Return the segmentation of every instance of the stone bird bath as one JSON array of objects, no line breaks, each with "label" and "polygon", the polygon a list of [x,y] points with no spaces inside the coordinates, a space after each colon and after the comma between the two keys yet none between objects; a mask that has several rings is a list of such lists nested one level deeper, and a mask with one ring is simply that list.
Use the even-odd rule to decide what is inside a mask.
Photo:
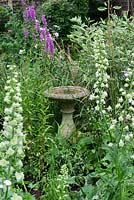
[{"label": "stone bird bath", "polygon": [[87,89],[79,86],[59,86],[61,87],[56,87],[49,89],[45,91],[45,96],[49,98],[57,101],[60,103],[62,115],[62,121],[60,127],[61,135],[66,138],[68,138],[76,129],[73,119],[73,118],[74,107],[75,99],[80,99],[86,97],[88,94],[89,93]]}]

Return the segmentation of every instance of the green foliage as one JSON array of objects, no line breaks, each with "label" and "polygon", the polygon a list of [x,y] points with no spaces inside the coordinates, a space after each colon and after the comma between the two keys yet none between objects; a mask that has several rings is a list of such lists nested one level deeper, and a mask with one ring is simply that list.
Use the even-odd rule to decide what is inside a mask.
[{"label": "green foliage", "polygon": [[6,31],[5,23],[6,24],[8,22],[12,12],[10,8],[8,7],[0,6],[0,33]]},{"label": "green foliage", "polygon": [[49,1],[45,2],[43,6],[43,10],[48,19],[49,27],[53,30],[54,34],[56,32],[58,32],[61,39],[65,40],[67,39],[66,36],[71,30],[71,24],[70,20],[72,17],[79,16],[79,14],[82,18],[83,20],[86,16],[88,11],[88,4],[87,0],[79,1],[73,1],[67,0],[61,1],[63,0],[60,0],[56,1]]},{"label": "green foliage", "polygon": [[[55,42],[55,54],[53,57],[45,53],[41,45],[30,38],[26,41],[22,38],[23,30],[23,23],[20,28],[14,17],[16,27],[12,21],[11,26],[14,31],[12,36],[5,35],[8,44],[13,42],[9,40],[15,36],[14,42],[17,42],[16,52],[12,49],[5,48],[2,55],[2,65],[0,69],[1,77],[0,81],[1,85],[0,103],[3,105],[0,108],[1,115],[4,116],[3,90],[7,76],[8,70],[6,66],[8,62],[16,62],[20,76],[19,79],[22,85],[22,99],[24,123],[24,132],[26,136],[24,168],[25,176],[25,183],[27,190],[36,196],[40,195],[42,200],[69,200],[84,199],[94,200],[98,199],[103,200],[126,200],[133,199],[133,179],[134,175],[133,166],[134,159],[133,150],[133,134],[134,120],[133,115],[134,109],[133,104],[134,98],[133,94],[134,84],[134,56],[133,52],[134,40],[134,19],[119,18],[113,15],[109,21],[103,21],[92,24],[90,20],[88,25],[82,22],[82,18],[78,18],[74,17],[71,21],[73,24],[71,33],[68,37],[72,44],[71,51],[65,52],[59,44]],[[77,131],[69,138],[66,140],[60,136],[60,132],[59,125],[61,121],[60,106],[57,102],[52,102],[44,96],[45,90],[51,87],[61,85],[78,85],[83,86],[89,89],[90,93],[89,97],[83,101],[77,101],[75,109],[74,118],[77,127]],[[68,2],[66,1],[62,4],[60,0],[56,4],[65,16],[64,7]],[[31,199],[28,194],[24,192],[24,199]],[[46,2],[50,9],[54,2]],[[67,11],[72,12],[72,7],[67,6]],[[59,17],[58,12],[56,12],[55,20]],[[54,32],[58,31],[52,28]],[[9,52],[8,56],[5,52]],[[54,24],[58,22],[54,21]]]},{"label": "green foliage", "polygon": [[53,1],[47,1],[43,4],[43,8],[41,9],[44,12],[48,19],[49,26],[52,30],[55,33],[53,34],[58,33],[61,40],[62,38],[65,42],[67,39],[67,34],[69,34],[71,30],[71,27],[72,23],[70,20],[71,18],[80,16],[82,20],[82,21],[86,22],[88,18],[90,18],[94,21],[96,21],[100,19],[100,17],[105,18],[107,17],[107,14],[99,12],[97,9],[100,5],[103,5],[103,2],[100,2],[96,0],[89,0],[91,1],[85,0],[66,0],[62,1],[62,0],[55,1],[51,0]]},{"label": "green foliage", "polygon": [[23,30],[23,26],[22,22],[20,18],[18,18],[18,14],[16,13],[17,14],[12,14],[12,15],[8,21],[5,25],[7,32],[3,33],[0,38],[1,48],[0,46],[0,51],[2,54],[4,59],[4,54],[6,54],[6,62],[10,61],[11,63],[13,55],[16,56],[16,52],[17,52],[22,48],[24,43]]}]

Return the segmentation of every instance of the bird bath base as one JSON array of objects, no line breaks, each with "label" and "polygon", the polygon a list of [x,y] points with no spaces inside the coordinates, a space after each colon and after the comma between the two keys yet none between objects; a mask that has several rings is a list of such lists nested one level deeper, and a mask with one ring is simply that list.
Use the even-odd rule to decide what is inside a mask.
[{"label": "bird bath base", "polygon": [[75,133],[76,128],[73,120],[74,104],[74,100],[76,99],[80,99],[88,95],[88,90],[82,87],[78,86],[61,86],[59,87],[55,87],[46,91],[45,92],[45,96],[51,99],[54,99],[60,102],[61,108],[62,117],[62,121],[60,127],[60,131],[62,136],[66,138],[68,138],[74,131]]}]

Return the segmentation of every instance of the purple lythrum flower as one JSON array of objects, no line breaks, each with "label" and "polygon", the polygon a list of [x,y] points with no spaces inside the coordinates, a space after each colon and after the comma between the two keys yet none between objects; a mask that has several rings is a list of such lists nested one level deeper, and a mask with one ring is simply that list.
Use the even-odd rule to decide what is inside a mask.
[{"label": "purple lythrum flower", "polygon": [[35,5],[32,5],[28,7],[27,10],[27,16],[33,21],[37,20],[36,19],[36,12],[34,6]]},{"label": "purple lythrum flower", "polygon": [[44,16],[43,14],[41,20],[43,25],[47,25],[45,14]]},{"label": "purple lythrum flower", "polygon": [[28,37],[29,33],[27,28],[24,28],[24,36],[27,37]]},{"label": "purple lythrum flower", "polygon": [[51,54],[52,56],[54,53],[54,45],[53,41],[49,32],[48,32],[45,39],[46,39],[45,50],[46,52]]},{"label": "purple lythrum flower", "polygon": [[39,22],[36,22],[36,32],[39,33],[40,31],[40,26]]},{"label": "purple lythrum flower", "polygon": [[43,41],[46,36],[46,28],[41,28],[40,31],[41,31],[40,34],[40,41]]},{"label": "purple lythrum flower", "polygon": [[40,33],[40,41],[42,42],[44,39],[44,37],[42,33]]}]

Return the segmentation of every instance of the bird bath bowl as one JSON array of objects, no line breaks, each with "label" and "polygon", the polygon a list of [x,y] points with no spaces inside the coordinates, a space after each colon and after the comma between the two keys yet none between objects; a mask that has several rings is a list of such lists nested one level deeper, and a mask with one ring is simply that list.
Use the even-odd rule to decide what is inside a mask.
[{"label": "bird bath bowl", "polygon": [[59,86],[61,87],[56,87],[49,89],[45,91],[45,96],[51,99],[56,100],[60,103],[62,115],[62,121],[60,127],[60,131],[62,136],[66,138],[68,138],[76,129],[73,119],[74,105],[74,100],[76,99],[80,99],[86,97],[88,94],[89,93],[88,90],[82,87],[78,86]]}]

